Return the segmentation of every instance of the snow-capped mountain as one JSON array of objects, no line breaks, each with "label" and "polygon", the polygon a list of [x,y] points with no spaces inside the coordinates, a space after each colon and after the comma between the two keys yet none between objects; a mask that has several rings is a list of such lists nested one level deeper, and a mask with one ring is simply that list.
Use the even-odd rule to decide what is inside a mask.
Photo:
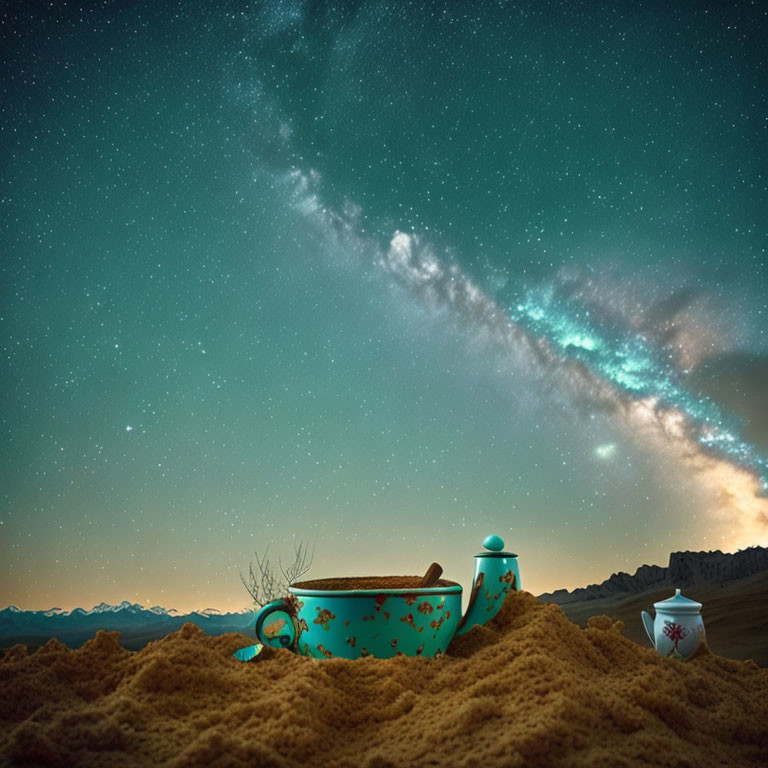
[{"label": "snow-capped mountain", "polygon": [[113,605],[103,602],[93,607],[90,611],[85,612],[89,614],[98,613],[115,613],[121,611],[128,611],[134,613],[139,613],[144,611],[148,611],[158,615],[172,615],[177,613],[176,609],[166,609],[160,606],[154,606],[150,608],[146,608],[138,603],[131,603],[128,601],[123,601],[118,605]]},{"label": "snow-capped mountain", "polygon": [[102,602],[88,610],[79,607],[67,612],[59,608],[36,611],[26,611],[12,605],[0,611],[0,647],[8,647],[18,643],[30,645],[41,645],[53,636],[66,644],[76,648],[100,629],[121,631],[121,642],[126,648],[138,649],[148,642],[178,629],[187,621],[196,624],[209,634],[217,635],[229,632],[244,632],[251,635],[255,611],[248,609],[235,612],[223,613],[213,607],[181,615],[174,609],[166,609],[162,606],[144,607],[137,603],[124,601],[117,605]]},{"label": "snow-capped mountain", "polygon": [[132,604],[127,601],[123,601],[119,606],[111,605],[104,602],[100,603],[92,608],[92,609],[86,613],[105,613],[116,612],[122,610],[131,610],[142,609],[138,604]]}]

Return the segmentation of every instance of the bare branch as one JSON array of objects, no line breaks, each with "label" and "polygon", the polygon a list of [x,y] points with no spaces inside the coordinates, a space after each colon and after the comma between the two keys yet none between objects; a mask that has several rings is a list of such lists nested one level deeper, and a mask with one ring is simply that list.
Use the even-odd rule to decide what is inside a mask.
[{"label": "bare branch", "polygon": [[260,607],[274,600],[287,594],[287,587],[298,579],[309,570],[314,553],[314,547],[310,556],[304,542],[294,543],[294,562],[285,570],[278,558],[279,569],[282,579],[278,576],[267,558],[268,546],[261,558],[255,553],[257,573],[254,572],[253,561],[250,562],[247,581],[241,572],[241,580],[256,606]]},{"label": "bare branch", "polygon": [[297,545],[294,541],[294,562],[286,569],[284,569],[280,560],[279,561],[280,570],[287,584],[291,584],[295,582],[309,570],[314,556],[314,546],[311,554],[308,553],[307,547],[301,540]]}]

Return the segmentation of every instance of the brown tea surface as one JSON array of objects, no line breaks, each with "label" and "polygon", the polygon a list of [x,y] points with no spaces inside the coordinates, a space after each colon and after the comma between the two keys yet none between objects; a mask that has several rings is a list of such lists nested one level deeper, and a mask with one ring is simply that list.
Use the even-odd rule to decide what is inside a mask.
[{"label": "brown tea surface", "polygon": [[[387,589],[420,589],[423,577],[419,576],[368,576],[366,577],[343,577],[320,579],[298,582],[292,586],[300,589],[323,590],[364,590]],[[439,579],[436,585],[437,587],[458,586],[457,582]]]},{"label": "brown tea surface", "polygon": [[557,606],[541,604],[529,593],[511,593],[495,620],[456,639],[445,656],[433,659],[401,657],[387,660],[312,660],[269,648],[251,664],[235,661],[230,654],[253,639],[239,634],[210,637],[191,624],[135,653],[121,648],[117,633],[102,632],[75,652],[53,640],[32,655],[21,645],[10,650],[0,662],[0,765],[71,766],[220,766],[349,768],[519,766],[768,766],[768,671],[750,662],[735,662],[707,652],[687,663],[664,658],[624,637],[620,626],[603,617],[592,620],[586,630],[571,623]]}]

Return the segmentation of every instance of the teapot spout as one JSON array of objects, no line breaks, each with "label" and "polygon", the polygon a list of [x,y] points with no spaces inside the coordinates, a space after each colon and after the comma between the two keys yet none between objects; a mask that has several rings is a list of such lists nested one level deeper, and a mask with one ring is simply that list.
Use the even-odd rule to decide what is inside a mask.
[{"label": "teapot spout", "polygon": [[475,571],[469,604],[465,613],[460,621],[456,632],[457,636],[465,633],[477,624],[484,624],[496,615],[502,606],[507,593],[511,590],[521,590],[517,554],[503,551],[504,543],[500,537],[493,535],[486,538],[483,543],[486,551],[475,555]]}]

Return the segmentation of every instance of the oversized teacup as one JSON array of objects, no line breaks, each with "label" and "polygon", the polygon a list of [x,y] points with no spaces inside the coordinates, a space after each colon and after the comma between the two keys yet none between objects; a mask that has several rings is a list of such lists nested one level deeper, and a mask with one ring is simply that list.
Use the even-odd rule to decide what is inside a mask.
[{"label": "oversized teacup", "polygon": [[323,658],[339,657],[353,659],[365,656],[384,658],[400,655],[434,657],[445,651],[453,637],[489,620],[498,612],[508,591],[521,588],[516,554],[502,551],[504,543],[498,536],[488,536],[484,542],[486,551],[476,555],[475,579],[466,615],[461,616],[462,586],[454,582],[440,579],[435,586],[423,587],[419,576],[351,577],[298,582],[289,587],[290,597],[266,604],[257,615],[255,629],[260,643],[274,647],[289,648],[302,655]]}]

